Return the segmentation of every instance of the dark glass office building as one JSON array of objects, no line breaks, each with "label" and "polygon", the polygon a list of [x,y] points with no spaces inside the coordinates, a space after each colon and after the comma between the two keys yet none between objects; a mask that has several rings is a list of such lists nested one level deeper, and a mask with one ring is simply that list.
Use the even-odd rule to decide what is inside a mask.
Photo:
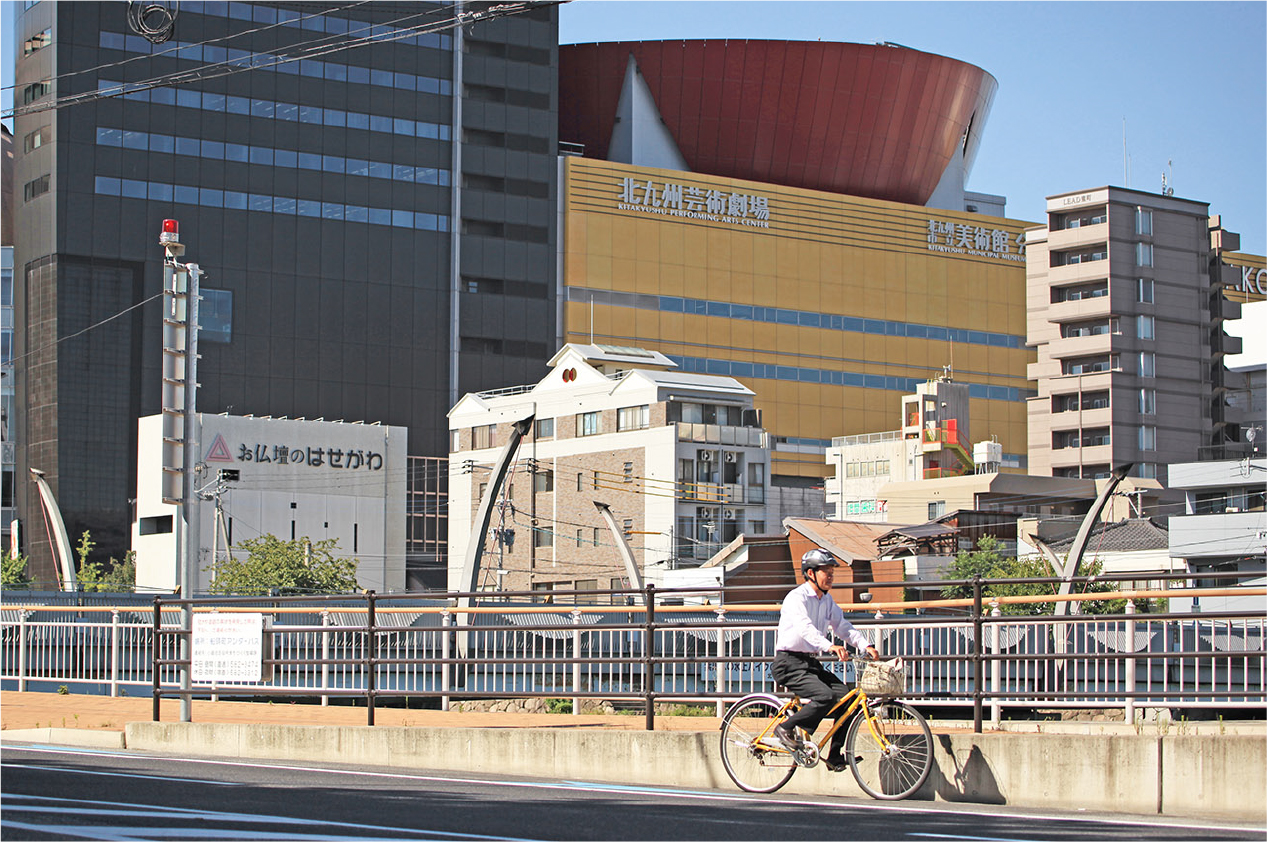
[{"label": "dark glass office building", "polygon": [[[556,337],[557,10],[549,4],[508,16],[484,3],[181,3],[168,41],[155,44],[130,28],[127,3],[25,3],[19,13],[15,107],[15,363],[19,476],[42,469],[58,497],[72,542],[90,528],[102,557],[127,551],[135,486],[136,420],[160,410],[161,220],[178,219],[186,256],[204,269],[198,403],[200,411],[377,422],[408,427],[411,456],[447,456],[446,411],[462,393],[539,380]],[[18,507],[34,575],[51,583],[54,570],[34,485],[19,481]],[[438,543],[421,517],[410,519],[419,547]],[[409,582],[422,585],[426,560],[418,556]],[[442,29],[458,13],[490,16]]]}]

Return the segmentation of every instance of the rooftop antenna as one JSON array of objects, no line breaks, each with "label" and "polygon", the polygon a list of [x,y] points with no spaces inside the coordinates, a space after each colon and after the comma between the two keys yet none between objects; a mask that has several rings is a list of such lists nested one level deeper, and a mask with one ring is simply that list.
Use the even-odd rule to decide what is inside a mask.
[{"label": "rooftop antenna", "polygon": [[593,328],[594,310],[594,297],[591,293],[590,302],[589,324],[590,344],[594,345],[594,332]]},{"label": "rooftop antenna", "polygon": [[1162,175],[1162,185],[1161,194],[1164,196],[1173,196],[1174,192],[1173,183],[1173,171],[1172,160],[1168,159],[1169,181],[1165,171]]}]

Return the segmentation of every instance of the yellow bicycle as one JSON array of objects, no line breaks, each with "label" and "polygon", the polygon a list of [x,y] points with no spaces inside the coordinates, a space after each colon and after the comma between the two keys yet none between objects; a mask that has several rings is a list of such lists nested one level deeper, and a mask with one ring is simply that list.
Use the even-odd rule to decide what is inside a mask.
[{"label": "yellow bicycle", "polygon": [[834,733],[848,722],[844,753],[848,764],[860,787],[875,799],[898,800],[912,795],[923,785],[930,772],[933,759],[933,740],[928,724],[919,712],[894,698],[904,691],[905,673],[901,659],[884,663],[853,659],[859,683],[834,706],[823,721],[833,718],[844,705],[847,709],[817,743],[802,731],[802,748],[791,752],[773,734],[773,728],[800,707],[797,696],[785,701],[771,694],[752,694],[739,699],[726,714],[721,725],[721,751],[724,767],[731,778],[743,791],[772,793],[786,784],[798,767],[810,768],[817,765]]}]

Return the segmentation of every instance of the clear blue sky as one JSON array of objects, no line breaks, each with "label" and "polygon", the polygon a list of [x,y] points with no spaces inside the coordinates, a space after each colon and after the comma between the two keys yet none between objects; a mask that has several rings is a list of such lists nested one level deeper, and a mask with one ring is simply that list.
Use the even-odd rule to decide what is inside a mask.
[{"label": "clear blue sky", "polygon": [[[1243,251],[1267,254],[1267,2],[816,2],[720,0],[705,2],[575,0],[560,7],[560,42],[717,38],[892,42],[969,62],[989,71],[1000,84],[968,188],[1008,196],[1008,217],[1041,222],[1046,195],[1107,184],[1159,191],[1163,172],[1169,173],[1177,196],[1207,202],[1242,239]],[[4,0],[0,75],[5,108],[10,108],[15,36],[12,27],[15,0]],[[1265,325],[1267,313],[1260,306],[1246,312]],[[1124,120],[1130,177],[1127,183],[1123,151]]]}]

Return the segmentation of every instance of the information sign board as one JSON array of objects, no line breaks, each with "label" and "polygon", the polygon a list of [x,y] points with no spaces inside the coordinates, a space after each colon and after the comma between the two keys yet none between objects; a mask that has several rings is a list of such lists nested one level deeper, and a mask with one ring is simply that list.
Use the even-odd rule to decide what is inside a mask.
[{"label": "information sign board", "polygon": [[263,638],[264,624],[263,615],[258,613],[207,613],[194,615],[192,631],[192,681],[196,683],[219,683],[263,681]]}]

